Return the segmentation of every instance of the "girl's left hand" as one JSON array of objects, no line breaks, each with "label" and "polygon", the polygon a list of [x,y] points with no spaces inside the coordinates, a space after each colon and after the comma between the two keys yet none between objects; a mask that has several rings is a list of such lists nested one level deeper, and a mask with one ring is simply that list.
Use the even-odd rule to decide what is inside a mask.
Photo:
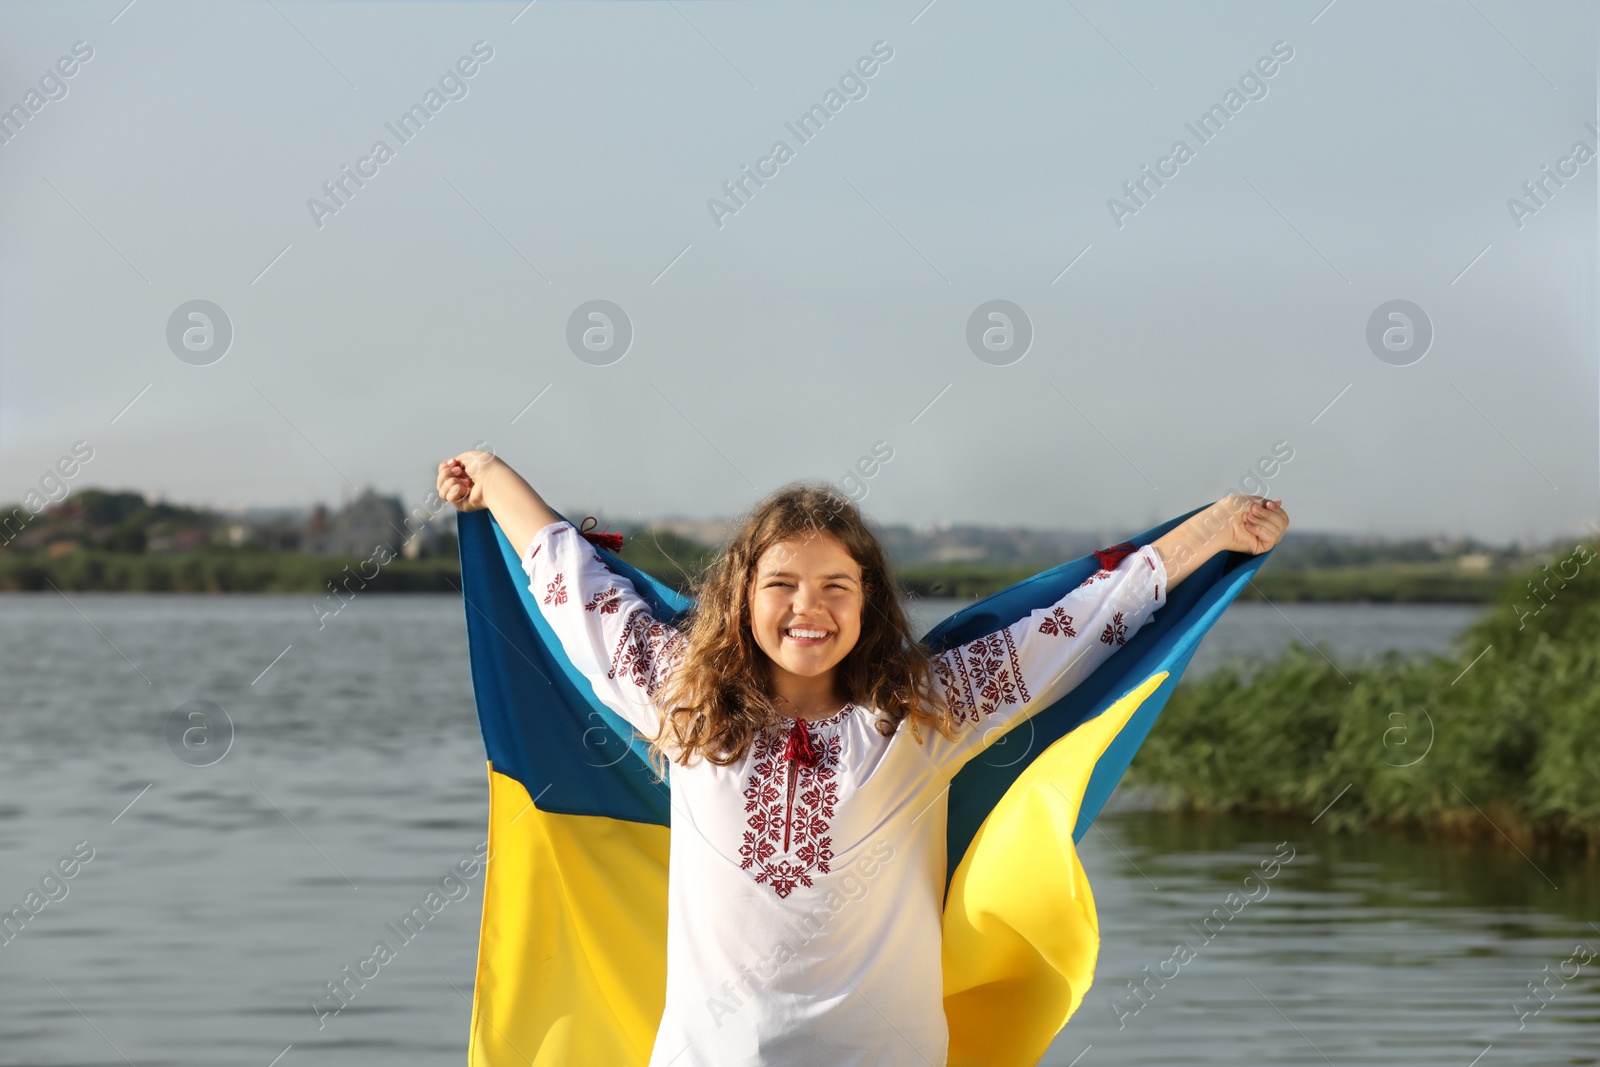
[{"label": "girl's left hand", "polygon": [[1234,494],[1218,502],[1228,523],[1221,535],[1223,548],[1251,555],[1261,554],[1276,546],[1289,525],[1289,519],[1282,507],[1281,499],[1268,499],[1259,495]]},{"label": "girl's left hand", "polygon": [[483,491],[485,476],[497,459],[492,452],[475,450],[462,453],[439,464],[436,491],[441,499],[451,504],[459,511],[468,512],[482,509],[488,506]]}]

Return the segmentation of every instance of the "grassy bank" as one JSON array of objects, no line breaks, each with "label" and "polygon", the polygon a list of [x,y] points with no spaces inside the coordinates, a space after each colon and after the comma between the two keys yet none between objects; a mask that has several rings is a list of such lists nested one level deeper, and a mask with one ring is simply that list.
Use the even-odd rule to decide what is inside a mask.
[{"label": "grassy bank", "polygon": [[[212,549],[169,555],[134,554],[81,548],[53,558],[39,554],[0,554],[0,591],[50,591],[52,584],[64,592],[205,593],[288,593],[327,594],[327,583],[336,583],[354,574],[373,574],[376,563],[356,557],[320,557],[291,552],[240,551]],[[415,560],[396,559],[382,566],[367,587],[372,590],[394,592],[453,592],[459,589],[459,565],[453,557]]]},{"label": "grassy bank", "polygon": [[1274,602],[1468,603],[1483,604],[1492,602],[1514,576],[1496,571],[1467,571],[1450,562],[1396,563],[1291,570],[1272,567],[1270,561],[1238,598],[1242,600],[1270,600]]},{"label": "grassy bank", "polygon": [[[374,559],[309,555],[298,552],[208,547],[187,552],[167,554],[134,553],[79,546],[57,556],[41,552],[0,551],[0,592],[50,592],[52,584],[64,592],[203,593],[301,593],[324,595],[330,582],[336,584],[352,575],[373,575],[365,589],[378,592],[457,592],[460,586],[460,566],[452,545],[447,555],[418,559],[394,559],[380,567]],[[701,564],[708,551],[667,535],[635,538],[625,545],[623,558],[674,587],[684,588],[689,570]]]},{"label": "grassy bank", "polygon": [[[361,562],[358,558],[308,556],[297,552],[208,549],[168,555],[136,554],[83,548],[54,558],[41,553],[0,552],[0,592],[49,591],[51,583],[68,592],[251,592],[314,593]],[[1424,576],[1396,574],[1392,568],[1351,568],[1354,573],[1309,571],[1274,575],[1268,567],[1238,599],[1291,602],[1488,603],[1508,583],[1506,576],[1438,572]],[[956,563],[910,567],[896,573],[906,591],[914,596],[978,599],[1038,573],[1044,565],[1007,567]],[[448,592],[459,587],[459,566],[453,556],[416,560],[397,560],[385,565],[372,587],[375,591]],[[623,558],[675,588],[685,588],[687,575],[699,565],[701,553],[670,554],[645,538],[624,548]]]},{"label": "grassy bank", "polygon": [[[1284,602],[1461,603],[1490,603],[1512,577],[1498,571],[1466,571],[1450,563],[1394,563],[1303,569],[1275,568],[1268,563],[1238,599]],[[1048,564],[1009,566],[969,563],[936,564],[901,567],[896,574],[908,591],[916,595],[976,598],[988,595],[1046,569]]]},{"label": "grassy bank", "polygon": [[[250,592],[319,593],[348,566],[355,571],[360,560],[309,555],[290,550],[208,543],[180,552],[146,551],[144,529],[104,526],[86,541],[10,545],[0,549],[0,591],[49,591],[51,584],[68,591],[157,592]],[[1330,560],[1314,567],[1286,558],[1286,566],[1266,566],[1239,599],[1287,602],[1488,603],[1516,576],[1503,569],[1466,570],[1449,562],[1392,560],[1383,562]],[[1046,559],[1009,564],[966,562],[907,565],[896,569],[896,576],[908,595],[975,599],[992,594],[1053,565]],[[627,537],[621,558],[681,591],[715,553],[714,549],[662,530],[634,532]],[[416,560],[397,560],[385,566],[372,588],[381,591],[451,591],[460,584],[452,539],[442,554]]]},{"label": "grassy bank", "polygon": [[1508,839],[1525,848],[1534,840],[1563,840],[1600,854],[1600,562],[1592,560],[1569,581],[1549,580],[1546,603],[1533,599],[1522,577],[1502,586],[1489,612],[1458,639],[1454,656],[1404,660],[1394,657],[1359,668],[1329,663],[1319,652],[1297,643],[1286,654],[1249,672],[1227,669],[1181,684],[1130,768],[1129,781],[1168,787],[1192,810],[1290,814],[1318,820],[1318,825],[1349,828],[1389,824]]}]

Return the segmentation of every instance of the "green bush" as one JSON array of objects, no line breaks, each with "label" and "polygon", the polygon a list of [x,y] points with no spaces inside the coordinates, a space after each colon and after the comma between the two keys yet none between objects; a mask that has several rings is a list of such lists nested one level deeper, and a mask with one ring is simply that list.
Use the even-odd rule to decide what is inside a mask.
[{"label": "green bush", "polygon": [[1554,579],[1541,609],[1521,578],[1504,587],[1486,615],[1457,638],[1454,655],[1405,660],[1394,654],[1359,667],[1330,664],[1321,653],[1297,642],[1275,661],[1236,665],[1181,683],[1130,768],[1129,780],[1174,788],[1184,807],[1200,810],[1293,813],[1315,817],[1349,784],[1350,788],[1317,822],[1337,829],[1386,823],[1445,828],[1524,841],[1535,838],[1570,840],[1600,853],[1600,561],[1592,561],[1563,587]]}]

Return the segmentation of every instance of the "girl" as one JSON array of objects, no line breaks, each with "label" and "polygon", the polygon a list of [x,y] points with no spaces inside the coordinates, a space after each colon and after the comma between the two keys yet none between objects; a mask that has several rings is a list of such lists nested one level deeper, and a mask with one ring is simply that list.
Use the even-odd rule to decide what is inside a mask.
[{"label": "girl", "polygon": [[944,796],[955,773],[1012,727],[1067,693],[1138,631],[1178,583],[1219,550],[1262,553],[1277,543],[1289,523],[1280,501],[1230,496],[1146,546],[1125,543],[1097,553],[1102,568],[1055,604],[990,635],[932,656],[911,634],[881,547],[853,503],[827,486],[796,483],[772,494],[747,514],[696,589],[696,604],[682,632],[654,617],[629,580],[611,571],[579,530],[557,516],[519,475],[490,452],[467,452],[439,464],[438,492],[461,511],[489,508],[520,558],[544,618],[598,697],[648,740],[657,767],[672,772],[666,996],[650,1067],[720,1065],[921,1067],[946,1063],[948,1034],[942,1001],[941,941],[946,831]]}]

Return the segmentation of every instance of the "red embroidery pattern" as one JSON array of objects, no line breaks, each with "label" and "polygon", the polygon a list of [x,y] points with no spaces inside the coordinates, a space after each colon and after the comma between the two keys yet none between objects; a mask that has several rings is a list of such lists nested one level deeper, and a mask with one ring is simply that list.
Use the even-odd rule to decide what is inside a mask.
[{"label": "red embroidery pattern", "polygon": [[1039,632],[1049,635],[1077,636],[1077,631],[1072,627],[1073,617],[1065,612],[1061,606],[1057,605],[1045,619],[1041,621]]},{"label": "red embroidery pattern", "polygon": [[1079,588],[1090,585],[1098,580],[1112,578],[1112,572],[1107,570],[1101,569],[1080,583]]},{"label": "red embroidery pattern", "polygon": [[[837,768],[841,753],[841,741],[837,735],[812,741],[819,758],[815,767],[785,758],[789,737],[769,729],[757,737],[752,746],[753,769],[744,791],[749,816],[740,851],[742,869],[754,872],[754,882],[769,886],[779,898],[785,898],[798,886],[813,887],[812,873],[828,874],[833,855],[830,828],[838,800]],[[821,723],[831,723],[843,718],[843,712]]]},{"label": "red embroidery pattern", "polygon": [[563,581],[563,574],[558,572],[548,585],[546,594],[542,602],[546,604],[564,604],[568,598],[567,591]]},{"label": "red embroidery pattern", "polygon": [[614,587],[594,594],[584,606],[584,611],[593,612],[598,609],[601,614],[615,614],[621,606],[620,591]]},{"label": "red embroidery pattern", "polygon": [[976,719],[976,713],[972,710],[970,700],[965,699],[965,689],[960,684],[955,664],[956,650],[949,650],[941,655],[934,657],[931,662],[934,678],[940,690],[944,693],[955,723],[959,724],[965,721]]},{"label": "red embroidery pattern", "polygon": [[1121,645],[1125,644],[1125,638],[1127,629],[1123,621],[1124,617],[1122,612],[1118,612],[1113,615],[1112,621],[1107,623],[1105,628],[1100,637],[1101,643]]},{"label": "red embroidery pattern", "polygon": [[654,697],[665,679],[682,656],[686,642],[680,632],[656,619],[642,606],[631,611],[624,624],[622,634],[613,652],[607,678],[626,677]]},{"label": "red embroidery pattern", "polygon": [[1009,627],[945,652],[934,659],[935,673],[945,692],[947,701],[957,722],[976,721],[1007,706],[1020,706],[1032,699],[1021,674],[1019,654]]}]

